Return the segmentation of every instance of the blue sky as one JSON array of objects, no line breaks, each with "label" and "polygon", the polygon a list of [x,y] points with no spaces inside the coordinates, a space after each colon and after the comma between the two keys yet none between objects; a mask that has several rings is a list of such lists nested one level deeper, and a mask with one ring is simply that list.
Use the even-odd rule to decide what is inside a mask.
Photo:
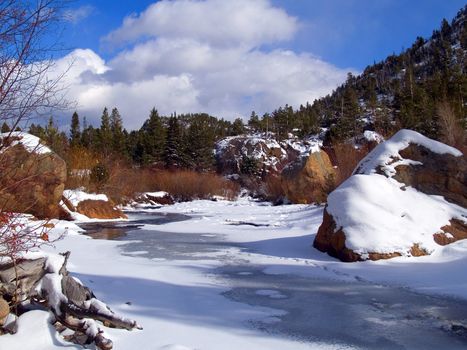
[{"label": "blue sky", "polygon": [[[398,53],[412,44],[417,36],[429,37],[434,29],[438,28],[443,18],[452,19],[460,8],[465,5],[465,0],[285,0],[272,0],[273,4],[284,9],[290,14],[297,17],[304,23],[295,39],[278,46],[300,52],[310,52],[342,68],[351,67],[362,70],[369,64],[383,59],[393,52]],[[70,48],[90,48],[100,53],[102,57],[111,58],[111,53],[101,47],[100,38],[121,25],[123,18],[132,13],[140,13],[156,1],[150,0],[123,1],[107,0],[83,1],[79,0],[73,3],[73,9],[89,7],[87,17],[75,24],[68,25],[65,37]]]},{"label": "blue sky", "polygon": [[120,108],[127,126],[135,129],[147,116],[145,112],[156,106],[162,113],[179,112],[208,112],[227,119],[248,115],[253,109],[260,113],[270,111],[286,103],[296,106],[313,100],[328,93],[344,80],[348,70],[357,73],[368,65],[410,46],[417,36],[429,37],[434,29],[438,28],[443,17],[450,20],[465,3],[458,0],[427,0],[423,1],[397,0],[203,0],[148,1],[77,0],[73,2],[68,14],[69,20],[63,39],[70,51],[67,58],[75,63],[69,82],[72,86],[71,97],[77,100],[79,110],[93,118],[104,105]]}]

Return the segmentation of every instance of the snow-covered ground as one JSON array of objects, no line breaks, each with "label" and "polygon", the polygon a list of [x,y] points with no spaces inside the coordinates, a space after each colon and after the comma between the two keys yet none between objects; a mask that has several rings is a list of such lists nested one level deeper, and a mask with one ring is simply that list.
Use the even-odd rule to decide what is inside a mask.
[{"label": "snow-covered ground", "polygon": [[[191,248],[185,246],[186,256],[170,253],[170,245],[151,245],[128,241],[94,240],[79,233],[79,227],[70,222],[57,222],[56,227],[51,234],[67,233],[64,239],[45,249],[55,252],[72,251],[68,268],[116,312],[138,321],[143,327],[143,331],[106,330],[107,335],[114,341],[115,349],[158,349],[175,350],[198,349],[253,349],[342,349],[359,348],[351,342],[295,339],[276,332],[263,332],[251,325],[275,325],[288,311],[265,304],[242,302],[245,286],[236,289],[234,294],[223,277],[215,271],[226,269],[225,265],[240,266],[241,270],[234,272],[242,281],[253,273],[247,267],[260,271],[262,277],[278,275],[295,277],[304,280],[329,280],[329,293],[335,293],[339,286],[346,286],[345,293],[348,297],[357,292],[359,282],[364,289],[373,284],[376,289],[386,285],[405,287],[424,293],[458,297],[463,307],[467,298],[467,276],[465,270],[467,262],[467,241],[460,241],[438,250],[435,255],[417,258],[403,258],[374,262],[342,263],[313,249],[311,245],[322,219],[322,207],[302,205],[277,206],[241,199],[235,202],[219,201],[197,201],[166,206],[159,209],[148,209],[148,213],[178,213],[192,216],[190,220],[171,222],[159,225],[146,224],[140,232],[161,231],[167,236],[181,234],[212,240],[217,249],[196,250],[200,242],[194,241]],[[18,335],[0,337],[0,349],[30,349],[81,348],[64,342],[48,323],[48,313],[41,311],[33,311],[21,316]],[[288,296],[273,285],[252,290],[252,294],[257,298],[283,302]],[[375,319],[374,324],[400,321]],[[124,248],[133,245],[141,250]],[[159,248],[160,254],[149,252]],[[138,230],[131,237],[138,237]],[[340,312],[331,308],[330,313]],[[334,316],[327,315],[332,322]]]}]

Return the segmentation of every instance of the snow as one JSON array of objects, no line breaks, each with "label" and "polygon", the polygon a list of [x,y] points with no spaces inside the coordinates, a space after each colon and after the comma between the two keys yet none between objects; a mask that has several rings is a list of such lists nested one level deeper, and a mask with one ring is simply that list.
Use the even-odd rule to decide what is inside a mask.
[{"label": "snow", "polygon": [[109,201],[108,197],[104,194],[92,194],[84,192],[82,189],[76,189],[72,190],[66,190],[63,192],[63,196],[69,200],[75,207],[79,204],[79,202],[86,200],[96,200]]},{"label": "snow", "polygon": [[375,131],[365,130],[363,134],[363,136],[367,141],[380,143],[384,141],[384,137]]},{"label": "snow", "polygon": [[18,131],[13,132],[0,133],[0,139],[4,139],[8,137],[13,138],[19,138],[17,140],[12,141],[10,146],[14,146],[19,144],[24,146],[24,147],[28,152],[38,154],[45,154],[53,152],[46,146],[41,144],[41,140],[37,137],[33,135],[24,132]]},{"label": "snow", "polygon": [[144,191],[143,196],[149,196],[157,198],[163,198],[170,195],[168,194],[170,193],[163,191],[157,191],[155,192],[145,192]]},{"label": "snow", "polygon": [[426,137],[417,132],[410,130],[402,129],[385,142],[380,144],[367,155],[359,164],[353,174],[370,174],[375,173],[377,169],[381,167],[384,173],[388,176],[393,176],[395,173],[395,167],[401,163],[393,163],[395,159],[402,159],[398,152],[406,148],[411,144],[417,144],[426,148],[437,154],[449,154],[458,157],[462,156],[462,152],[452,147]]},{"label": "snow", "polygon": [[440,246],[433,241],[433,234],[441,231],[441,227],[448,225],[452,217],[461,220],[467,216],[467,210],[454,204],[448,202],[440,196],[429,196],[410,187],[401,190],[402,184],[394,180],[378,174],[362,175],[357,174],[351,177],[328,196],[328,211],[334,218],[336,222],[336,229],[343,227],[346,235],[346,246],[360,254],[364,254],[372,252],[383,253],[397,252],[406,256],[415,242],[429,253],[433,253]]},{"label": "snow", "polygon": [[[177,204],[147,211],[157,213],[179,213],[192,215],[191,220],[145,226],[160,231],[217,237],[228,242],[245,244],[251,249],[227,248],[197,260],[148,259],[138,254],[130,255],[121,253],[122,245],[132,242],[94,240],[80,234],[78,226],[71,222],[56,221],[50,236],[55,237],[67,230],[67,237],[44,250],[53,253],[71,250],[68,269],[85,284],[92,288],[97,297],[105,302],[118,314],[137,320],[145,329],[130,332],[116,329],[105,329],[105,336],[113,340],[117,350],[131,349],[190,350],[194,349],[213,350],[253,349],[258,350],[288,349],[292,350],[311,349],[351,349],[351,346],[316,341],[302,342],[257,330],[249,326],[250,322],[277,323],[284,314],[283,310],[235,302],[222,296],[229,288],[219,283],[218,278],[211,276],[212,270],[222,265],[220,257],[230,257],[233,262],[241,261],[250,266],[257,266],[269,274],[293,274],[312,279],[319,278],[355,283],[362,280],[411,288],[417,291],[434,294],[446,294],[467,299],[467,284],[464,273],[467,262],[467,241],[461,241],[440,248],[431,255],[419,258],[404,257],[376,262],[342,263],[312,248],[311,244],[322,219],[323,207],[303,205],[275,206],[242,198],[235,202],[221,201],[196,201]],[[0,348],[46,350],[64,348],[81,348],[65,342],[48,323],[48,312],[33,311],[20,316],[19,334],[0,337]],[[255,293],[259,299],[286,301],[284,293],[274,288],[258,288]],[[247,222],[264,225],[259,227],[248,225],[232,225],[236,222]]]},{"label": "snow", "polygon": [[34,310],[25,313],[18,318],[18,332],[14,335],[7,334],[0,337],[0,344],[1,349],[19,349],[23,350],[56,349],[64,348],[65,347],[69,349],[82,349],[82,347],[76,346],[65,341],[63,339],[56,331],[54,327],[50,323],[51,317],[48,312],[39,310]]}]

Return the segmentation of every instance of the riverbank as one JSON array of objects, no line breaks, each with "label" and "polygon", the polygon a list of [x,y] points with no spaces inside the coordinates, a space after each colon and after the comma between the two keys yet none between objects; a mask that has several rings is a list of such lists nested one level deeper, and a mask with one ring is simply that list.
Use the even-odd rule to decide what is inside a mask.
[{"label": "riverbank", "polygon": [[[452,336],[454,345],[464,345],[449,328],[453,323],[463,321],[453,313],[447,318],[437,311],[458,305],[453,297],[467,299],[467,288],[462,275],[466,262],[467,245],[461,241],[443,249],[444,255],[418,258],[400,258],[381,262],[343,263],[313,249],[311,244],[322,217],[322,207],[300,205],[278,206],[242,199],[236,202],[220,201],[197,201],[177,204],[145,211],[158,215],[169,213],[189,215],[192,219],[164,223],[147,221],[139,228],[130,228],[126,240],[96,240],[83,235],[76,224],[58,221],[51,235],[67,232],[65,238],[46,250],[53,252],[72,251],[68,269],[118,313],[137,320],[144,327],[142,331],[105,330],[107,336],[114,340],[115,349],[141,348],[181,350],[192,349],[336,349],[369,348],[368,341],[377,341],[378,335],[355,334],[355,338],[340,338],[335,334],[318,334],[312,329],[320,319],[328,323],[341,314],[342,309],[327,305],[327,300],[315,296],[332,295],[343,300],[342,305],[363,310],[367,322],[387,328],[397,322],[403,327],[422,331],[408,337],[420,341],[420,334],[434,333],[430,341],[439,338],[441,342]],[[34,311],[21,316],[18,335],[0,337],[0,348],[41,350],[66,347],[80,349],[63,341],[47,323],[48,313],[41,311]],[[411,311],[419,320],[402,319],[405,311],[391,311],[400,301],[377,292],[388,285],[413,289],[418,292],[450,296],[430,298],[420,295],[419,309]],[[283,304],[293,299],[296,311],[306,306],[311,318],[300,318]],[[142,241],[141,231],[152,232],[153,245]],[[316,292],[317,284],[310,283],[317,279],[330,281]],[[371,289],[373,301],[361,296],[366,289]],[[284,320],[293,316],[296,323],[293,330]],[[417,300],[417,294],[407,294],[404,302]],[[458,303],[460,312],[465,307],[465,300]],[[304,332],[311,334],[306,340],[299,336]],[[129,221],[120,225],[132,225],[132,213]],[[303,329],[299,332],[293,332],[299,324]],[[398,344],[387,343],[389,349]],[[426,310],[425,316],[416,313]],[[359,327],[348,330],[358,332]]]}]

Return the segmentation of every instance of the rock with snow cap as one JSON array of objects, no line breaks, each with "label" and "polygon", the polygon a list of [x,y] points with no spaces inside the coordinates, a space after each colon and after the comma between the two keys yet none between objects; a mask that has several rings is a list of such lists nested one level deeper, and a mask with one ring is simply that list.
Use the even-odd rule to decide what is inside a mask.
[{"label": "rock with snow cap", "polygon": [[464,155],[456,149],[409,130],[401,130],[390,139],[379,145],[362,160],[351,177],[329,195],[323,221],[314,240],[314,247],[344,261],[375,260],[403,256],[417,256],[431,254],[442,245],[467,238],[466,179],[466,164]]},{"label": "rock with snow cap", "polygon": [[3,211],[30,213],[39,218],[48,218],[59,217],[62,213],[59,203],[65,186],[66,176],[66,162],[40,142],[39,138],[24,132],[0,133],[0,173],[0,203]]}]

